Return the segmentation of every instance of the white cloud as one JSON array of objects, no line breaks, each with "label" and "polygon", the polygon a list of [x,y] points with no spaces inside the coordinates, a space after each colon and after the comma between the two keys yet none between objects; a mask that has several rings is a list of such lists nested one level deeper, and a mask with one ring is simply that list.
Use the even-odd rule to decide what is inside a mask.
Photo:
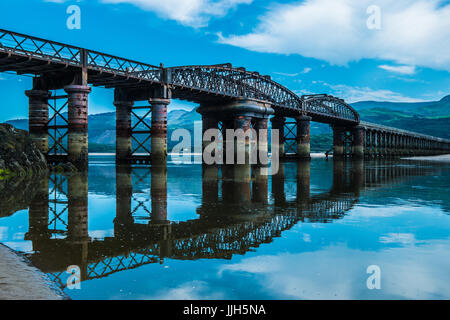
[{"label": "white cloud", "polygon": [[[227,273],[245,272],[253,275],[260,286],[283,299],[372,299],[376,298],[399,299],[448,299],[450,295],[448,264],[448,260],[441,258],[449,255],[449,240],[429,240],[418,246],[411,245],[397,248],[387,247],[381,250],[368,251],[349,248],[341,244],[324,248],[317,251],[291,254],[287,253],[246,258],[237,263],[223,265],[219,270],[218,275],[223,277]],[[381,267],[381,290],[368,290],[366,286],[367,275],[366,270],[368,266],[374,264]]]},{"label": "white cloud", "polygon": [[154,294],[155,295],[139,297],[139,299],[148,300],[212,300],[221,300],[225,299],[225,293],[219,291],[210,287],[208,283],[204,281],[195,280],[183,283],[174,288],[166,288],[162,289]]},{"label": "white cloud", "polygon": [[301,73],[304,74],[306,74],[310,72],[311,70],[312,72],[312,68],[306,67],[305,67]]},{"label": "white cloud", "polygon": [[184,25],[195,27],[201,27],[206,26],[211,17],[221,17],[226,15],[228,11],[241,4],[249,4],[254,0],[218,0],[216,1],[210,0],[138,0],[101,0],[102,2],[115,4],[122,3],[130,3],[144,10],[153,11],[163,18],[167,19],[174,20]]},{"label": "white cloud", "polygon": [[379,238],[381,243],[389,244],[394,243],[402,244],[403,245],[413,245],[419,242],[415,239],[415,235],[411,233],[389,233],[385,235],[384,235]]},{"label": "white cloud", "polygon": [[320,81],[316,82],[330,88],[333,95],[338,96],[345,100],[346,102],[351,103],[362,101],[378,101],[385,102],[383,101],[396,102],[422,102],[425,100],[416,98],[410,97],[405,96],[399,93],[384,89],[373,89],[368,87],[364,87],[352,86],[341,84],[330,84]]},{"label": "white cloud", "polygon": [[421,66],[450,71],[450,11],[450,5],[442,0],[399,0],[394,2],[389,0],[380,0],[376,3],[381,9],[381,30],[371,30],[367,28],[366,22],[369,17],[365,10],[374,2],[370,0],[306,0],[300,3],[272,6],[266,14],[260,18],[260,23],[252,33],[241,35],[219,36],[219,42],[245,48],[253,51],[286,54],[297,54],[327,61],[332,64],[345,65],[349,62],[366,58],[393,61],[399,64]]},{"label": "white cloud", "polygon": [[277,72],[273,72],[273,73],[278,75],[290,77],[294,77],[299,75],[299,73],[289,73]]},{"label": "white cloud", "polygon": [[380,65],[377,67],[387,71],[388,71],[401,74],[410,75],[414,74],[416,71],[414,66],[398,66],[384,65]]}]

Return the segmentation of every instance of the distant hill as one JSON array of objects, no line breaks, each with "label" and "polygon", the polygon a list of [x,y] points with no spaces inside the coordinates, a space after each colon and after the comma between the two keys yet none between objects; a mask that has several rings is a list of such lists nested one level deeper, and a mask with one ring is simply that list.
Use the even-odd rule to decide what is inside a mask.
[{"label": "distant hill", "polygon": [[418,132],[421,133],[440,137],[450,139],[450,94],[440,100],[432,102],[404,103],[382,102],[367,101],[351,104],[360,114],[362,120]]},{"label": "distant hill", "polygon": [[[360,114],[362,120],[390,126],[445,138],[450,139],[450,95],[443,98],[439,101],[429,102],[407,103],[364,101],[351,104]],[[89,116],[89,131],[90,151],[105,152],[110,151],[114,151],[115,139],[115,112],[96,114]],[[174,110],[168,113],[168,125],[169,149],[178,142],[170,142],[170,137],[173,131],[177,128],[183,128],[188,130],[193,134],[195,121],[201,121],[201,116],[194,110],[190,111],[182,110]],[[312,142],[311,145],[313,151],[324,151],[332,147],[331,131],[328,125],[317,123],[311,123]],[[28,130],[28,119],[9,120],[6,122],[20,129]],[[150,126],[150,119],[147,121]]]},{"label": "distant hill", "polygon": [[[115,112],[109,112],[107,113],[103,113],[91,115],[88,116],[88,128],[90,148],[90,152],[107,152],[115,150],[116,137],[115,128],[116,121]],[[168,132],[169,138],[175,128],[184,128],[193,133],[195,121],[201,121],[201,116],[194,110],[190,111],[180,110],[174,110],[168,113]],[[28,131],[28,119],[17,119],[6,121],[6,123],[10,124],[19,129],[26,130]],[[138,128],[145,129],[145,125],[140,125]],[[145,121],[150,125],[151,118]],[[63,113],[63,116],[67,118],[67,113]],[[58,120],[57,124],[61,124],[63,122]]]},{"label": "distant hill", "polygon": [[351,104],[356,110],[362,114],[364,114],[364,111],[372,109],[385,109],[394,111],[398,111],[406,114],[422,116],[427,117],[431,117],[450,116],[450,94],[438,101],[426,102],[415,102],[411,103],[403,102],[387,102],[365,101],[355,103]]}]

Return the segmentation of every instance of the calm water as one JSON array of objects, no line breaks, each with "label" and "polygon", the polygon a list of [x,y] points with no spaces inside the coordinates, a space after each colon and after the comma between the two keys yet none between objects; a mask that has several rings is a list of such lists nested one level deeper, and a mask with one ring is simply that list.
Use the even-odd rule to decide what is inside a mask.
[{"label": "calm water", "polygon": [[[27,255],[33,264],[48,274],[74,299],[390,299],[450,299],[450,165],[412,162],[336,162],[317,159],[309,163],[285,162],[278,175],[271,177],[262,176],[258,171],[240,167],[228,168],[203,168],[198,164],[184,165],[168,164],[166,168],[116,167],[111,157],[92,157],[88,175],[53,175],[47,180],[42,180],[29,210],[22,210],[0,219],[0,242]],[[79,265],[83,279],[80,290],[71,290],[66,287],[69,265]],[[367,266],[378,265],[381,272],[381,289],[368,290],[367,285]]]}]

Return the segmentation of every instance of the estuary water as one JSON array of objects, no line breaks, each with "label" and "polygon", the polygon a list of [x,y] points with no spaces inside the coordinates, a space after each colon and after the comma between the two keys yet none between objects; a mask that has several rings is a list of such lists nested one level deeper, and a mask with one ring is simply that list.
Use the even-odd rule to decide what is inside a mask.
[{"label": "estuary water", "polygon": [[[450,164],[412,161],[390,161],[348,162],[318,159],[307,162],[284,162],[275,176],[265,176],[260,169],[242,166],[226,167],[206,167],[199,164],[178,164],[170,162],[164,167],[116,166],[111,156],[95,156],[90,158],[89,173],[68,175],[54,174],[33,183],[34,196],[22,210],[0,214],[0,242],[26,255],[35,266],[47,274],[73,299],[450,299]],[[76,280],[78,275],[81,281],[78,287]]]}]

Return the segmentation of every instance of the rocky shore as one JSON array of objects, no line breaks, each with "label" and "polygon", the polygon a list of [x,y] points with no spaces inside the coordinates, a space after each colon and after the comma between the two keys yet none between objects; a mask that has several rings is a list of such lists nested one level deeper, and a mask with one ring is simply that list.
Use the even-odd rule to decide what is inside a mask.
[{"label": "rocky shore", "polygon": [[[47,179],[48,166],[45,157],[32,141],[26,131],[19,130],[8,124],[0,124],[0,218],[11,215],[20,210],[27,209],[40,187],[41,183]],[[60,290],[55,285],[46,275],[30,264],[26,257],[0,244],[0,300],[58,300],[67,299],[66,295]]]},{"label": "rocky shore", "polygon": [[19,130],[8,124],[0,124],[0,179],[12,176],[29,176],[35,174],[40,174],[48,170],[47,162],[44,156],[32,141],[27,132],[23,130]]}]

